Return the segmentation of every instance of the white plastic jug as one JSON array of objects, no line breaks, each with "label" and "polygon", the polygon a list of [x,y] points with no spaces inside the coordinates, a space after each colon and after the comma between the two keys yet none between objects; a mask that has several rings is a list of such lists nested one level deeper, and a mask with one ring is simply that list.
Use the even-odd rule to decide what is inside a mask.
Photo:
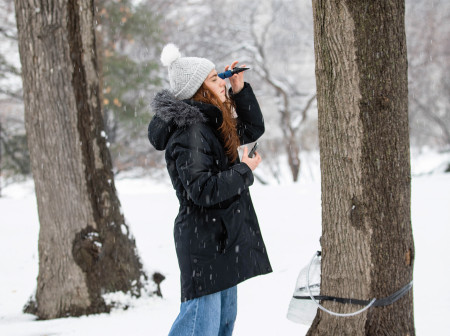
[{"label": "white plastic jug", "polygon": [[304,299],[292,298],[290,302],[287,314],[287,318],[293,322],[310,325],[314,319],[318,308],[316,304],[310,298],[307,286],[307,282],[308,268],[309,270],[309,287],[313,296],[320,295],[321,267],[321,258],[319,254],[315,259],[301,270],[297,280],[293,296],[307,297]]}]

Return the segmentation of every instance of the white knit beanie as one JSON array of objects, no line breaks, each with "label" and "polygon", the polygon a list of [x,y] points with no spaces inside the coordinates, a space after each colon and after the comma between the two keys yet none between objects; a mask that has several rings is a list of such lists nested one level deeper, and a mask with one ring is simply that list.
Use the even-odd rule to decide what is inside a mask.
[{"label": "white knit beanie", "polygon": [[215,67],[213,63],[207,59],[194,57],[181,57],[178,47],[170,43],[163,48],[161,55],[161,61],[163,65],[168,67],[168,71],[171,90],[178,100],[189,99],[195,94],[209,74]]}]

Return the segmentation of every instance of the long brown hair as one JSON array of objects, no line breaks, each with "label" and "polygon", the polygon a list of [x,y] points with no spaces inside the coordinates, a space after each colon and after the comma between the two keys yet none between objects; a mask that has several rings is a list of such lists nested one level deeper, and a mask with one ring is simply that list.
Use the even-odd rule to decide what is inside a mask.
[{"label": "long brown hair", "polygon": [[237,133],[236,120],[233,116],[234,104],[232,100],[226,94],[226,101],[223,103],[216,94],[215,94],[203,83],[192,99],[201,102],[214,105],[220,109],[222,113],[223,121],[219,129],[223,140],[225,144],[226,153],[231,162],[235,162],[238,157],[238,153],[237,150],[240,145],[240,141]]}]

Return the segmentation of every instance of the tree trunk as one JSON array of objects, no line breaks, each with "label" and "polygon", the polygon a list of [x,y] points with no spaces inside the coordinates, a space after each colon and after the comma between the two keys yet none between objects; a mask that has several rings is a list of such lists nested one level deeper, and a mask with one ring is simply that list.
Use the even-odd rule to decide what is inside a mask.
[{"label": "tree trunk", "polygon": [[298,180],[299,175],[300,171],[300,166],[301,164],[299,152],[300,152],[299,146],[297,142],[296,135],[295,133],[292,133],[288,136],[285,135],[286,148],[286,151],[288,156],[288,160],[289,166],[290,167],[293,179],[293,182],[297,182]]},{"label": "tree trunk", "polygon": [[[279,112],[281,116],[281,128],[283,136],[283,141],[285,144],[286,152],[288,159],[288,163],[291,171],[292,177],[294,182],[297,182],[299,177],[301,161],[300,160],[300,146],[297,139],[297,133],[292,125],[292,118],[291,113],[289,93],[284,90],[269,78],[271,77],[266,75],[265,80],[277,90],[277,92],[282,100],[282,104],[279,109]],[[268,70],[265,71],[268,73]]]},{"label": "tree trunk", "polygon": [[[368,300],[387,297],[410,282],[413,274],[414,248],[410,215],[410,172],[407,85],[407,59],[404,23],[404,0],[385,0],[381,1],[363,0],[313,0],[317,94],[318,98],[322,188],[322,272],[321,295]],[[338,317],[319,311],[307,335],[414,335],[413,302],[412,290],[396,302],[385,307],[375,307],[353,317]],[[340,313],[353,312],[363,307],[326,301],[322,304],[327,308]]]},{"label": "tree trunk", "polygon": [[145,275],[137,255],[134,240],[130,235],[122,213],[115,189],[110,156],[104,136],[100,102],[94,27],[94,0],[42,1],[15,0],[24,93],[26,127],[40,220],[39,247],[39,273],[37,281],[36,301],[27,308],[42,319],[102,312],[110,310],[100,295],[108,292],[121,291],[138,295]]}]

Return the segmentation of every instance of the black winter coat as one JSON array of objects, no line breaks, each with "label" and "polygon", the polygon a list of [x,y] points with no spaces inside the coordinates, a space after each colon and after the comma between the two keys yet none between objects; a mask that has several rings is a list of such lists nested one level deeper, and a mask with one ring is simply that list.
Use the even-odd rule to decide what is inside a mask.
[{"label": "black winter coat", "polygon": [[[268,273],[272,271],[248,188],[254,181],[253,173],[245,163],[229,161],[218,129],[223,121],[221,111],[215,106],[190,100],[179,101],[166,89],[157,94],[152,104],[155,114],[149,125],[148,136],[151,143],[158,150],[165,150],[165,156],[170,177],[180,203],[179,212],[174,224],[174,238],[181,275],[181,300],[185,301],[224,290],[252,277]],[[236,104],[238,134],[242,144],[256,141],[264,132],[264,121],[257,101],[249,84],[245,83],[244,87],[237,95],[231,95]]]}]

